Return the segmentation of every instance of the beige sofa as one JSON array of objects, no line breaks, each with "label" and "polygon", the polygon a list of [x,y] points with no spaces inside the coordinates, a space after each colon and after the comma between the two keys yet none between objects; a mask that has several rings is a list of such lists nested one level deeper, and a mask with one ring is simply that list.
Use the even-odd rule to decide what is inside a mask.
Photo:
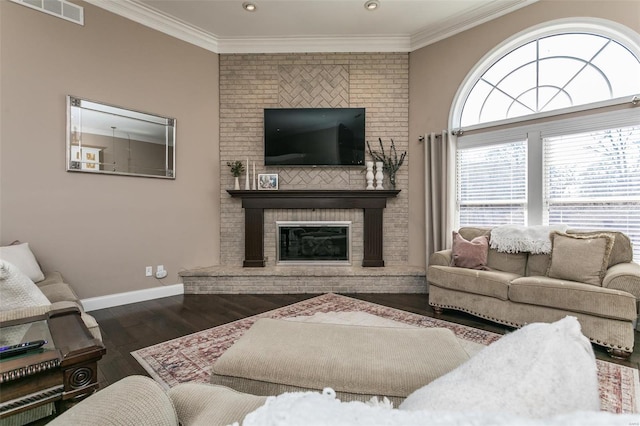
[{"label": "beige sofa", "polygon": [[84,311],[81,301],[71,286],[64,281],[60,272],[50,272],[45,274],[44,280],[35,283],[52,305],[46,306],[38,306],[21,308],[12,310],[0,311],[0,322],[40,315],[53,310],[57,310],[72,307],[77,307],[81,312],[81,317],[88,329],[95,338],[102,340],[100,329],[98,324],[95,319]]},{"label": "beige sofa", "polygon": [[[85,312],[78,296],[69,284],[65,283],[60,272],[51,272],[44,275],[44,279],[39,281],[35,284],[50,303],[30,306],[27,305],[4,310],[0,298],[0,323],[30,317],[43,315],[50,311],[72,308],[80,309],[81,318],[94,338],[102,340],[101,333],[98,324],[94,318]],[[53,401],[32,409],[7,417],[0,419],[0,426],[11,426],[22,425],[39,420],[52,414],[55,410]],[[29,280],[25,274],[22,279]]]},{"label": "beige sofa", "polygon": [[[608,348],[612,356],[626,358],[632,353],[634,342],[634,327],[638,317],[638,302],[640,298],[640,265],[632,262],[632,247],[628,236],[618,232],[609,233],[615,236],[605,275],[600,286],[563,279],[550,278],[547,274],[552,254],[505,253],[489,248],[486,266],[488,270],[469,269],[451,266],[452,250],[439,251],[430,256],[427,278],[429,285],[429,303],[439,314],[444,309],[454,309],[509,326],[518,327],[534,322],[554,322],[568,315],[576,316],[580,321],[583,333],[594,343]],[[460,235],[467,240],[483,235],[490,236],[491,229],[469,227],[458,230]],[[576,230],[568,234],[578,234]]]}]

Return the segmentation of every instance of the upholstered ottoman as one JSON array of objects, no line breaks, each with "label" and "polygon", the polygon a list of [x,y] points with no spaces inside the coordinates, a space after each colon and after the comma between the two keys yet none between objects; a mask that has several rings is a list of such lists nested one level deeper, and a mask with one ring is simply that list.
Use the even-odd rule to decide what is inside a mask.
[{"label": "upholstered ottoman", "polygon": [[397,328],[301,322],[271,319],[260,319],[212,365],[211,383],[227,386],[242,392],[258,395],[275,395],[292,391],[321,390],[326,387],[332,387],[342,401],[356,400],[367,401],[373,396],[385,396],[397,404],[412,392],[455,368],[468,359],[468,355],[452,332],[443,328]]}]

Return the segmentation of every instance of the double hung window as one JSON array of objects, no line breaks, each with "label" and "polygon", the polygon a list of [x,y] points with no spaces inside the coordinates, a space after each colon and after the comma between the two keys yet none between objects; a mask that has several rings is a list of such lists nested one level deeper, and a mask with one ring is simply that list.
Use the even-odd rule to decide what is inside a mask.
[{"label": "double hung window", "polygon": [[524,224],[526,220],[527,204],[527,153],[526,140],[519,140],[496,144],[484,145],[472,148],[458,150],[456,160],[459,221],[463,224],[473,224],[477,226],[491,226],[497,224]]},{"label": "double hung window", "polygon": [[607,31],[598,31],[592,27],[589,32],[574,30],[518,38],[517,44],[500,48],[468,78],[459,95],[458,107],[452,111],[453,127],[465,130],[458,140],[456,159],[456,226],[494,226],[504,224],[540,225],[561,223],[577,229],[609,229],[627,233],[634,245],[634,260],[640,260],[640,107],[636,106],[640,95],[640,48],[626,36],[618,40]]}]

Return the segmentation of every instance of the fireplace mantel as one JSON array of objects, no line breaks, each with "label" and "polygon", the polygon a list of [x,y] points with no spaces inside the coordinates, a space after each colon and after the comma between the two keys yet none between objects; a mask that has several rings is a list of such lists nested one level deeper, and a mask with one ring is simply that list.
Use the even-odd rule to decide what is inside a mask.
[{"label": "fireplace mantel", "polygon": [[282,190],[272,191],[250,190],[226,190],[233,197],[242,199],[242,206],[245,210],[245,259],[242,266],[249,267],[264,267],[264,209],[364,209],[364,240],[363,267],[384,267],[383,252],[383,210],[386,206],[387,198],[396,197],[401,190]]}]

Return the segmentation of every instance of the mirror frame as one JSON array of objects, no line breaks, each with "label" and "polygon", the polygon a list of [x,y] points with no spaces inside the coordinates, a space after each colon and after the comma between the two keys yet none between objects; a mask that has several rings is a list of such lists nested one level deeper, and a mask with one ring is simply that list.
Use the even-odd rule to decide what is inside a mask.
[{"label": "mirror frame", "polygon": [[[176,179],[176,119],[155,114],[138,111],[70,95],[66,96],[67,109],[66,138],[66,171],[71,172],[127,176],[148,177],[166,179]],[[103,170],[104,165],[109,163],[104,163],[99,160],[94,164],[100,165],[98,169],[83,166],[93,162],[82,159],[78,161],[75,157],[82,154],[82,134],[100,135],[99,133],[83,132],[81,118],[73,116],[78,110],[95,112],[110,115],[119,120],[128,119],[145,124],[164,126],[164,132],[165,174],[154,174],[125,171],[117,171],[114,158],[114,170]],[[129,143],[128,152],[131,152],[131,138],[127,132]],[[115,136],[110,136],[115,151]],[[110,126],[114,135],[116,127]],[[78,132],[78,119],[80,128]],[[88,146],[87,149],[95,149]]]}]

